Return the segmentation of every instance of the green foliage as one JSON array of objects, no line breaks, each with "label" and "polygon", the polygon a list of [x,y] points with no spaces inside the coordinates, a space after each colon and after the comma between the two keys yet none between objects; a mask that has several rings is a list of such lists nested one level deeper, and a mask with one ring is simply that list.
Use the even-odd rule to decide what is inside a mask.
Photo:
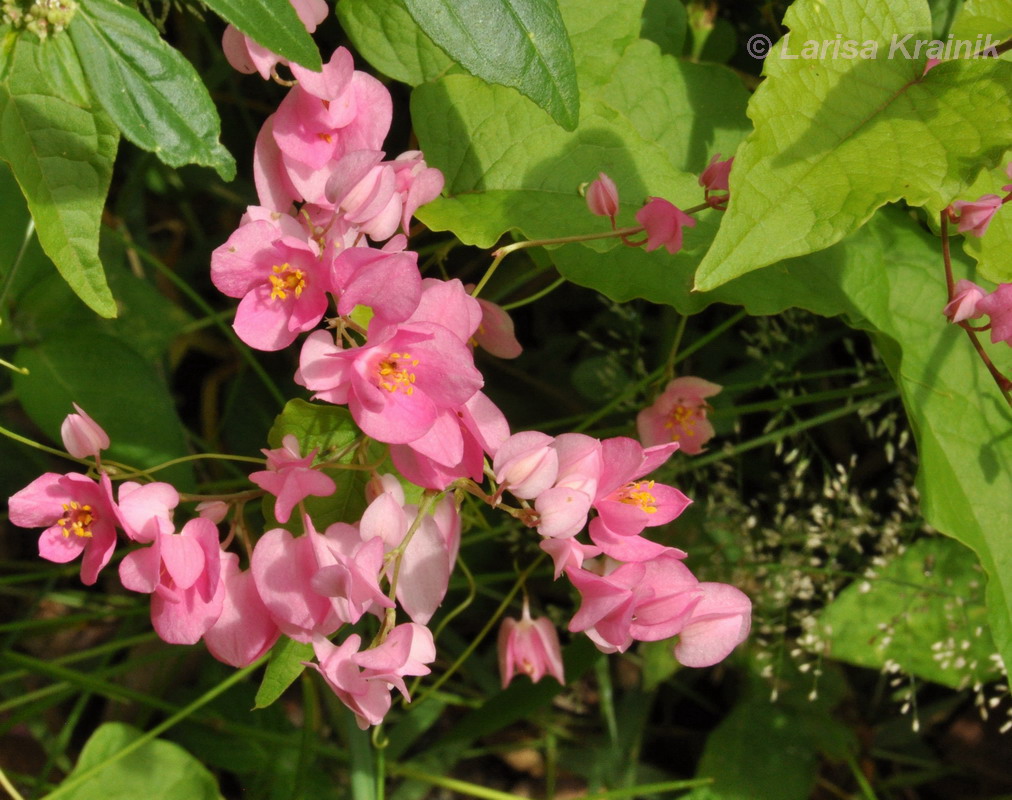
[{"label": "green foliage", "polygon": [[414,86],[460,68],[454,61],[428,37],[414,21],[403,0],[341,0],[336,9],[337,16],[357,50],[367,58],[374,68],[394,79]]},{"label": "green foliage", "polygon": [[255,40],[260,45],[290,61],[318,71],[323,67],[318,48],[290,3],[277,3],[270,0],[205,0],[207,5],[225,20],[235,26],[239,31]]},{"label": "green foliage", "polygon": [[66,780],[73,787],[58,794],[67,800],[134,800],[141,797],[151,800],[222,800],[213,775],[192,755],[173,743],[156,739],[146,742],[125,756],[117,758],[117,754],[142,737],[142,732],[125,723],[106,723],[97,729],[85,745],[74,769]]},{"label": "green foliage", "polygon": [[100,218],[110,183],[119,134],[108,116],[91,101],[72,47],[64,35],[40,43],[33,35],[6,34],[0,54],[0,158],[9,163],[28,202],[39,240],[63,277],[85,303],[102,316],[111,317],[117,312],[98,255]]},{"label": "green foliage", "polygon": [[263,679],[256,695],[255,709],[263,709],[273,704],[305,670],[305,662],[313,660],[313,649],[311,644],[295,641],[283,635],[271,649],[270,658]]},{"label": "green foliage", "polygon": [[101,105],[128,139],[138,146],[155,153],[164,163],[173,166],[195,163],[213,167],[226,182],[235,177],[235,161],[219,141],[220,123],[217,110],[197,72],[182,54],[163,40],[155,27],[136,11],[111,0],[89,0],[76,15],[68,29],[91,88]]},{"label": "green foliage", "polygon": [[570,40],[555,0],[404,0],[405,5],[417,25],[452,58],[472,74],[489,83],[512,87],[535,102],[566,130],[574,130],[580,117],[580,102]]},{"label": "green foliage", "polygon": [[[926,55],[894,49],[899,42],[930,39],[931,21],[924,0],[888,3],[882,0],[863,5],[801,1],[793,4],[784,20],[791,36],[774,45],[765,63],[766,79],[750,101],[749,114],[756,128],[737,155],[730,183],[732,200],[715,241],[698,268],[696,287],[704,292],[745,273],[790,257],[823,249],[864,224],[881,204],[903,199],[933,215],[961,195],[983,169],[994,167],[1012,139],[1012,112],[1005,87],[1012,83],[1012,65],[995,59],[958,59],[940,64],[925,75]],[[785,46],[789,55],[801,56],[804,41],[834,40],[838,34],[861,43],[876,42],[876,59],[828,58],[816,60],[783,57]]]},{"label": "green foliage", "polygon": [[829,713],[839,700],[839,684],[830,676],[824,683],[819,697],[812,697],[798,684],[775,702],[771,702],[767,686],[754,678],[746,694],[708,739],[697,773],[698,777],[712,778],[712,784],[689,794],[689,800],[806,800],[812,793],[820,757],[842,758],[854,748],[853,735],[844,724],[834,719]]},{"label": "green foliage", "polygon": [[[570,134],[549,124],[531,102],[464,76],[450,76],[417,88],[412,99],[413,120],[428,161],[447,174],[446,197],[424,207],[418,216],[436,230],[448,229],[466,243],[490,248],[504,232],[514,230],[531,239],[586,234],[606,227],[590,215],[577,189],[603,171],[617,182],[622,202],[619,225],[634,225],[633,214],[646,196],[663,196],[684,207],[703,200],[696,176],[716,151],[731,155],[744,133],[746,94],[735,76],[725,67],[685,63],[662,54],[655,43],[636,39],[641,20],[613,6],[570,0],[561,7],[571,31],[582,94],[581,124]],[[691,274],[720,222],[715,212],[704,212],[685,234],[685,249],[675,256],[622,247],[613,240],[548,251],[563,276],[599,290],[616,300],[644,297],[673,304],[681,310],[697,309],[707,301],[689,297]]]},{"label": "green foliage", "polygon": [[988,630],[982,593],[983,583],[974,554],[951,539],[941,537],[917,541],[904,554],[881,569],[872,581],[854,583],[822,611],[820,621],[832,658],[876,669],[895,664],[907,674],[955,688],[996,679],[998,674],[990,657],[995,649]]}]

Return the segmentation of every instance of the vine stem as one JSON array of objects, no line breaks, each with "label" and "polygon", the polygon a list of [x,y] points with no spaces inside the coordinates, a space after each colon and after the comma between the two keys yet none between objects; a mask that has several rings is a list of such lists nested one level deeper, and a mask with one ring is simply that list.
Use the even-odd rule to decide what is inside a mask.
[{"label": "vine stem", "polygon": [[[477,297],[495,272],[501,262],[511,253],[524,249],[542,246],[551,246],[614,238],[618,238],[631,244],[627,239],[645,231],[645,226],[631,226],[604,232],[522,241],[503,246],[493,251],[493,261],[483,277],[471,292],[471,297]],[[711,207],[709,203],[704,203],[682,210],[686,214],[694,214]],[[644,242],[637,242],[634,246],[638,246]]]}]

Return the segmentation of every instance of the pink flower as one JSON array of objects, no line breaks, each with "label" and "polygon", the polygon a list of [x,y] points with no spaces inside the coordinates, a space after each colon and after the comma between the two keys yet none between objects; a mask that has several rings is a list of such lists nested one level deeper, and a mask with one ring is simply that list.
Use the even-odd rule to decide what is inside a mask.
[{"label": "pink flower", "polygon": [[392,101],[388,90],[375,78],[354,69],[351,54],[344,47],[338,48],[319,74],[293,66],[292,71],[299,80],[282,101],[270,124],[277,152],[263,152],[264,166],[270,173],[281,169],[302,200],[314,204],[331,205],[325,193],[331,172],[329,168],[354,151],[380,151],[392,118]]},{"label": "pink flower", "polygon": [[553,439],[546,434],[536,431],[527,431],[512,435],[499,448],[493,463],[493,469],[497,483],[518,498],[533,499],[553,485],[558,473],[558,453],[551,446]]},{"label": "pink flower", "polygon": [[528,602],[525,597],[521,619],[504,618],[498,636],[498,658],[503,690],[507,687],[517,671],[529,676],[532,682],[537,683],[546,674],[550,674],[561,684],[565,684],[564,669],[559,638],[555,627],[547,617],[531,618]]},{"label": "pink flower", "polygon": [[639,443],[626,437],[616,437],[602,441],[602,461],[604,466],[594,505],[603,524],[614,533],[626,536],[638,535],[645,527],[653,527],[665,524],[677,517],[692,502],[683,493],[673,487],[640,478],[660,466],[678,446],[675,442],[644,449]]},{"label": "pink flower", "polygon": [[710,191],[728,191],[728,180],[734,157],[721,161],[721,154],[717,153],[712,156],[710,161],[699,177],[699,185]]},{"label": "pink flower", "polygon": [[218,660],[235,667],[243,667],[253,662],[269,650],[279,637],[280,631],[257,592],[252,572],[239,570],[237,554],[226,552],[221,554],[221,578],[224,588],[224,594],[221,612],[212,626],[204,634],[204,642],[211,654]]},{"label": "pink flower", "polygon": [[[337,404],[347,404],[355,421],[366,434],[382,442],[393,444],[407,444],[419,439],[431,430],[443,412],[466,403],[483,385],[481,374],[475,369],[469,347],[448,328],[434,323],[409,321],[401,327],[384,327],[364,346],[348,349],[338,348],[330,334],[320,331],[309,336],[302,350],[298,380],[315,393],[315,397]],[[456,461],[462,456],[463,440],[458,428],[455,441]]]},{"label": "pink flower", "polygon": [[613,228],[615,224],[615,220],[618,210],[618,193],[616,185],[609,176],[602,172],[597,179],[591,182],[587,187],[585,195],[589,210],[595,215],[609,217]]},{"label": "pink flower", "polygon": [[435,649],[430,630],[416,623],[405,623],[395,627],[380,645],[360,652],[362,642],[359,634],[350,634],[339,647],[320,635],[314,636],[312,642],[319,663],[307,664],[319,672],[336,695],[355,715],[358,726],[363,730],[382,722],[391,705],[390,691],[395,687],[408,699],[408,694],[403,677],[427,675],[430,671],[427,665],[435,660]]},{"label": "pink flower", "polygon": [[109,447],[110,439],[104,430],[85,412],[77,404],[73,403],[76,413],[68,414],[61,426],[61,436],[68,452],[76,458],[92,457],[98,459],[100,451]]},{"label": "pink flower", "polygon": [[[258,72],[265,80],[270,77],[272,69],[279,63],[288,63],[286,60],[241,33],[233,25],[228,25],[223,36],[222,45],[226,58],[232,67],[240,72],[248,74]],[[326,0],[290,0],[297,13],[309,33],[313,33],[317,27],[327,17],[328,9]]]},{"label": "pink flower", "polygon": [[568,569],[566,573],[581,594],[581,606],[568,625],[571,632],[584,631],[603,652],[624,652],[634,640],[655,641],[668,638],[680,632],[703,595],[697,580],[675,553],[667,553],[649,561],[623,564],[602,575],[583,569]]},{"label": "pink flower", "polygon": [[964,279],[957,281],[952,299],[943,309],[943,313],[952,323],[958,323],[964,320],[976,318],[983,313],[977,309],[977,304],[985,295],[985,291],[971,281]]},{"label": "pink flower", "polygon": [[686,214],[667,200],[651,196],[645,205],[636,213],[636,219],[645,229],[647,236],[645,251],[652,251],[663,246],[672,254],[679,252],[682,247],[682,230],[684,226],[693,227],[696,223],[694,218]]},{"label": "pink flower", "polygon": [[276,213],[272,218],[258,218],[241,225],[211,256],[211,278],[216,287],[227,296],[241,298],[233,327],[244,342],[257,349],[270,351],[282,349],[292,343],[299,334],[316,326],[325,314],[328,305],[327,292],[331,289],[328,271],[321,260],[318,247],[293,218]]},{"label": "pink flower", "polygon": [[161,534],[170,534],[174,531],[173,510],[178,504],[180,499],[175,487],[163,482],[143,484],[125,480],[119,487],[118,494],[119,502],[115,509],[120,524],[129,538],[135,542],[151,543]]},{"label": "pink flower", "polygon": [[490,354],[499,358],[510,359],[518,357],[522,352],[522,347],[516,337],[513,321],[509,315],[503,308],[496,304],[478,297],[477,299],[482,311],[481,323],[473,338],[474,342]]},{"label": "pink flower", "polygon": [[958,230],[962,233],[969,233],[981,238],[985,233],[991,220],[1002,204],[1002,199],[999,195],[987,194],[974,201],[957,201],[951,204],[950,212],[958,222]]},{"label": "pink flower", "polygon": [[1002,283],[995,290],[978,301],[976,305],[977,312],[989,315],[991,327],[990,331],[992,344],[1003,340],[1012,347],[1012,283]]},{"label": "pink flower", "polygon": [[354,624],[367,612],[381,613],[378,609],[394,607],[394,603],[386,595],[378,582],[384,569],[384,542],[380,537],[364,541],[357,527],[339,522],[328,527],[324,534],[326,543],[337,562],[320,568],[311,578],[311,588],[318,594],[331,598],[334,611],[343,622]]},{"label": "pink flower", "polygon": [[22,527],[46,527],[39,539],[39,553],[42,558],[58,563],[67,563],[82,554],[81,577],[84,584],[91,585],[96,582],[98,573],[111,559],[116,543],[116,524],[117,518],[110,479],[102,472],[98,483],[83,475],[72,473],[66,474],[46,473],[12,496],[9,501],[9,517],[11,522]]},{"label": "pink flower", "polygon": [[[1009,162],[1006,167],[1005,172],[1008,177],[1012,180],[1012,162]],[[1012,184],[1011,184],[1001,186],[1002,191],[1008,192],[1012,192]]]},{"label": "pink flower", "polygon": [[[198,517],[189,521],[178,534],[169,534],[172,539],[196,543],[196,548],[189,546],[172,554],[177,557],[172,563],[167,559],[166,540],[161,537],[161,557],[166,567],[161,573],[152,595],[151,606],[152,624],[156,632],[166,642],[177,644],[195,644],[217,620],[223,607],[225,588],[221,576],[221,552],[216,526],[207,519]],[[158,540],[147,551],[159,555]],[[125,572],[121,563],[121,578]],[[131,556],[145,551],[135,551]],[[177,576],[184,583],[177,583]]]},{"label": "pink flower", "polygon": [[703,593],[702,597],[692,610],[689,619],[679,633],[679,640],[674,649],[675,658],[682,664],[691,667],[708,667],[722,660],[739,644],[747,638],[751,623],[751,603],[747,596],[735,587],[720,583],[705,582],[698,584]]},{"label": "pink flower", "polygon": [[719,393],[722,387],[698,377],[684,376],[671,380],[651,406],[639,412],[637,419],[637,428],[640,439],[647,447],[674,441],[679,443],[681,451],[691,455],[703,452],[703,446],[715,433],[705,414],[711,409],[706,399]]},{"label": "pink flower", "polygon": [[252,473],[249,477],[254,484],[276,496],[275,515],[278,522],[285,523],[289,520],[293,508],[308,496],[326,497],[334,493],[336,486],[332,478],[311,466],[317,451],[313,450],[307,457],[301,457],[299,443],[295,435],[289,434],[283,437],[281,448],[262,451],[267,458],[267,470]]},{"label": "pink flower", "polygon": [[251,560],[251,569],[258,594],[274,621],[283,633],[296,641],[311,642],[314,633],[330,635],[344,623],[333,601],[315,590],[312,585],[314,577],[321,568],[333,565],[338,562],[325,536],[318,533],[307,523],[307,534],[296,538],[289,532],[280,528],[267,531],[256,543]]},{"label": "pink flower", "polygon": [[941,62],[941,60],[936,58],[928,58],[923,69],[922,76],[927,74],[927,73]]}]

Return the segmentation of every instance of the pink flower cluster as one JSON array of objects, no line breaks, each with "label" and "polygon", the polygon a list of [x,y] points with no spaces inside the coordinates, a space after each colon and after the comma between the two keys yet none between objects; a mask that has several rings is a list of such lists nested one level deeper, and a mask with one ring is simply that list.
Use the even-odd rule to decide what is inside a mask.
[{"label": "pink flower cluster", "polygon": [[[602,440],[573,432],[553,438],[539,432],[524,432],[508,438],[494,456],[493,471],[501,493],[507,491],[527,504],[526,522],[543,536],[539,546],[553,558],[557,578],[564,572],[582,596],[581,607],[568,625],[571,632],[585,632],[604,652],[622,652],[635,641],[655,641],[680,635],[675,657],[688,666],[708,666],[724,658],[749,633],[751,608],[748,598],[733,586],[698,581],[682,562],[687,553],[652,541],[642,535],[646,528],[665,525],[681,514],[691,501],[677,489],[646,478],[678,448],[676,441],[648,448],[625,436]],[[589,543],[576,537],[587,526]]]},{"label": "pink flower cluster", "polygon": [[[304,501],[334,495],[337,484],[293,434],[284,437],[279,448],[263,450],[267,464],[249,480],[272,498],[277,523],[250,542],[236,497],[208,497],[182,526],[173,520],[182,497],[170,484],[123,482],[115,493],[99,454],[110,442],[101,427],[78,407],[62,426],[65,446],[74,458],[94,458],[97,476],[46,473],[10,499],[10,518],[16,525],[45,528],[38,543],[41,557],[64,564],[82,554],[81,579],[91,585],[111,559],[120,533],[132,547],[118,567],[125,588],[151,596],[151,623],[164,641],[191,644],[202,639],[213,656],[233,666],[249,665],[283,636],[313,646],[315,668],[364,728],[383,721],[395,689],[409,700],[405,678],[428,674],[436,650],[428,625],[446,594],[461,538],[461,522],[450,490],[470,491],[535,528],[559,578],[564,572],[582,597],[568,630],[585,633],[605,652],[623,651],[634,642],[680,637],[674,653],[686,665],[705,666],[723,659],[749,633],[750,603],[743,593],[725,584],[699,582],[682,562],[686,553],[646,539],[642,532],[674,520],[690,502],[678,489],[647,479],[680,445],[671,434],[650,448],[624,437],[601,440],[573,432],[554,437],[533,431],[512,435],[503,414],[482,391],[484,382],[472,355],[477,343],[502,358],[521,352],[507,314],[493,304],[473,298],[459,280],[422,279],[405,234],[415,209],[440,193],[444,180],[415,150],[387,161],[381,148],[391,120],[391,97],[381,83],[354,68],[350,54],[340,47],[318,74],[289,64],[297,81],[262,128],[254,154],[259,205],[248,208],[236,231],[211,256],[211,278],[220,291],[239,300],[233,328],[245,343],[261,350],[285,349],[305,333],[295,380],[322,402],[344,405],[363,435],[387,445],[398,475],[372,474],[361,519],[316,527]],[[506,622],[500,643],[505,686],[515,672],[563,679],[558,634],[547,620],[532,620],[526,606],[522,620]],[[648,247],[679,248],[682,226],[693,221],[655,197],[642,211]],[[225,47],[234,65],[268,76],[280,60],[229,32]],[[323,17],[317,0],[292,0],[310,30]],[[373,640],[345,631],[370,615],[375,618]],[[408,502],[402,478],[426,490],[418,505]],[[680,440],[687,451],[700,446],[705,437],[688,431]],[[248,568],[227,548],[235,539],[246,547]],[[593,191],[610,215],[616,212],[606,189]],[[235,521],[223,542],[218,527],[232,511]],[[488,476],[494,483],[490,494],[479,488]],[[693,387],[701,399],[711,385]],[[508,491],[520,507],[503,502]]]}]

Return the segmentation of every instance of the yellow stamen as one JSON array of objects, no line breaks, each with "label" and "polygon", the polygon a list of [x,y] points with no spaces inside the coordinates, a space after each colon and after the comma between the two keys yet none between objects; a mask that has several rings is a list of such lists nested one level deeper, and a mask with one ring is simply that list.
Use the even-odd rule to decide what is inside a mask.
[{"label": "yellow stamen", "polygon": [[410,371],[410,367],[416,367],[419,363],[419,359],[413,359],[409,353],[400,353],[392,352],[378,365],[379,385],[391,393],[400,390],[409,396],[413,394],[416,377],[414,373]]},{"label": "yellow stamen", "polygon": [[677,405],[672,408],[667,417],[664,427],[671,431],[671,437],[672,441],[678,441],[683,433],[690,437],[694,435],[695,431],[695,426],[698,416],[698,409],[681,405]]},{"label": "yellow stamen", "polygon": [[306,285],[305,277],[302,270],[294,269],[287,263],[273,266],[272,270],[274,274],[269,276],[272,286],[271,299],[286,300],[288,292],[294,292],[296,298],[299,298]]},{"label": "yellow stamen", "polygon": [[652,514],[657,512],[656,499],[650,490],[654,487],[654,481],[649,481],[633,482],[626,485],[620,492],[619,497],[619,501],[627,504],[636,506],[645,513]]},{"label": "yellow stamen", "polygon": [[63,504],[64,513],[57,523],[61,528],[64,536],[68,538],[72,534],[79,537],[88,538],[92,537],[91,525],[95,522],[95,518],[92,507],[87,504],[81,504],[76,501]]}]

